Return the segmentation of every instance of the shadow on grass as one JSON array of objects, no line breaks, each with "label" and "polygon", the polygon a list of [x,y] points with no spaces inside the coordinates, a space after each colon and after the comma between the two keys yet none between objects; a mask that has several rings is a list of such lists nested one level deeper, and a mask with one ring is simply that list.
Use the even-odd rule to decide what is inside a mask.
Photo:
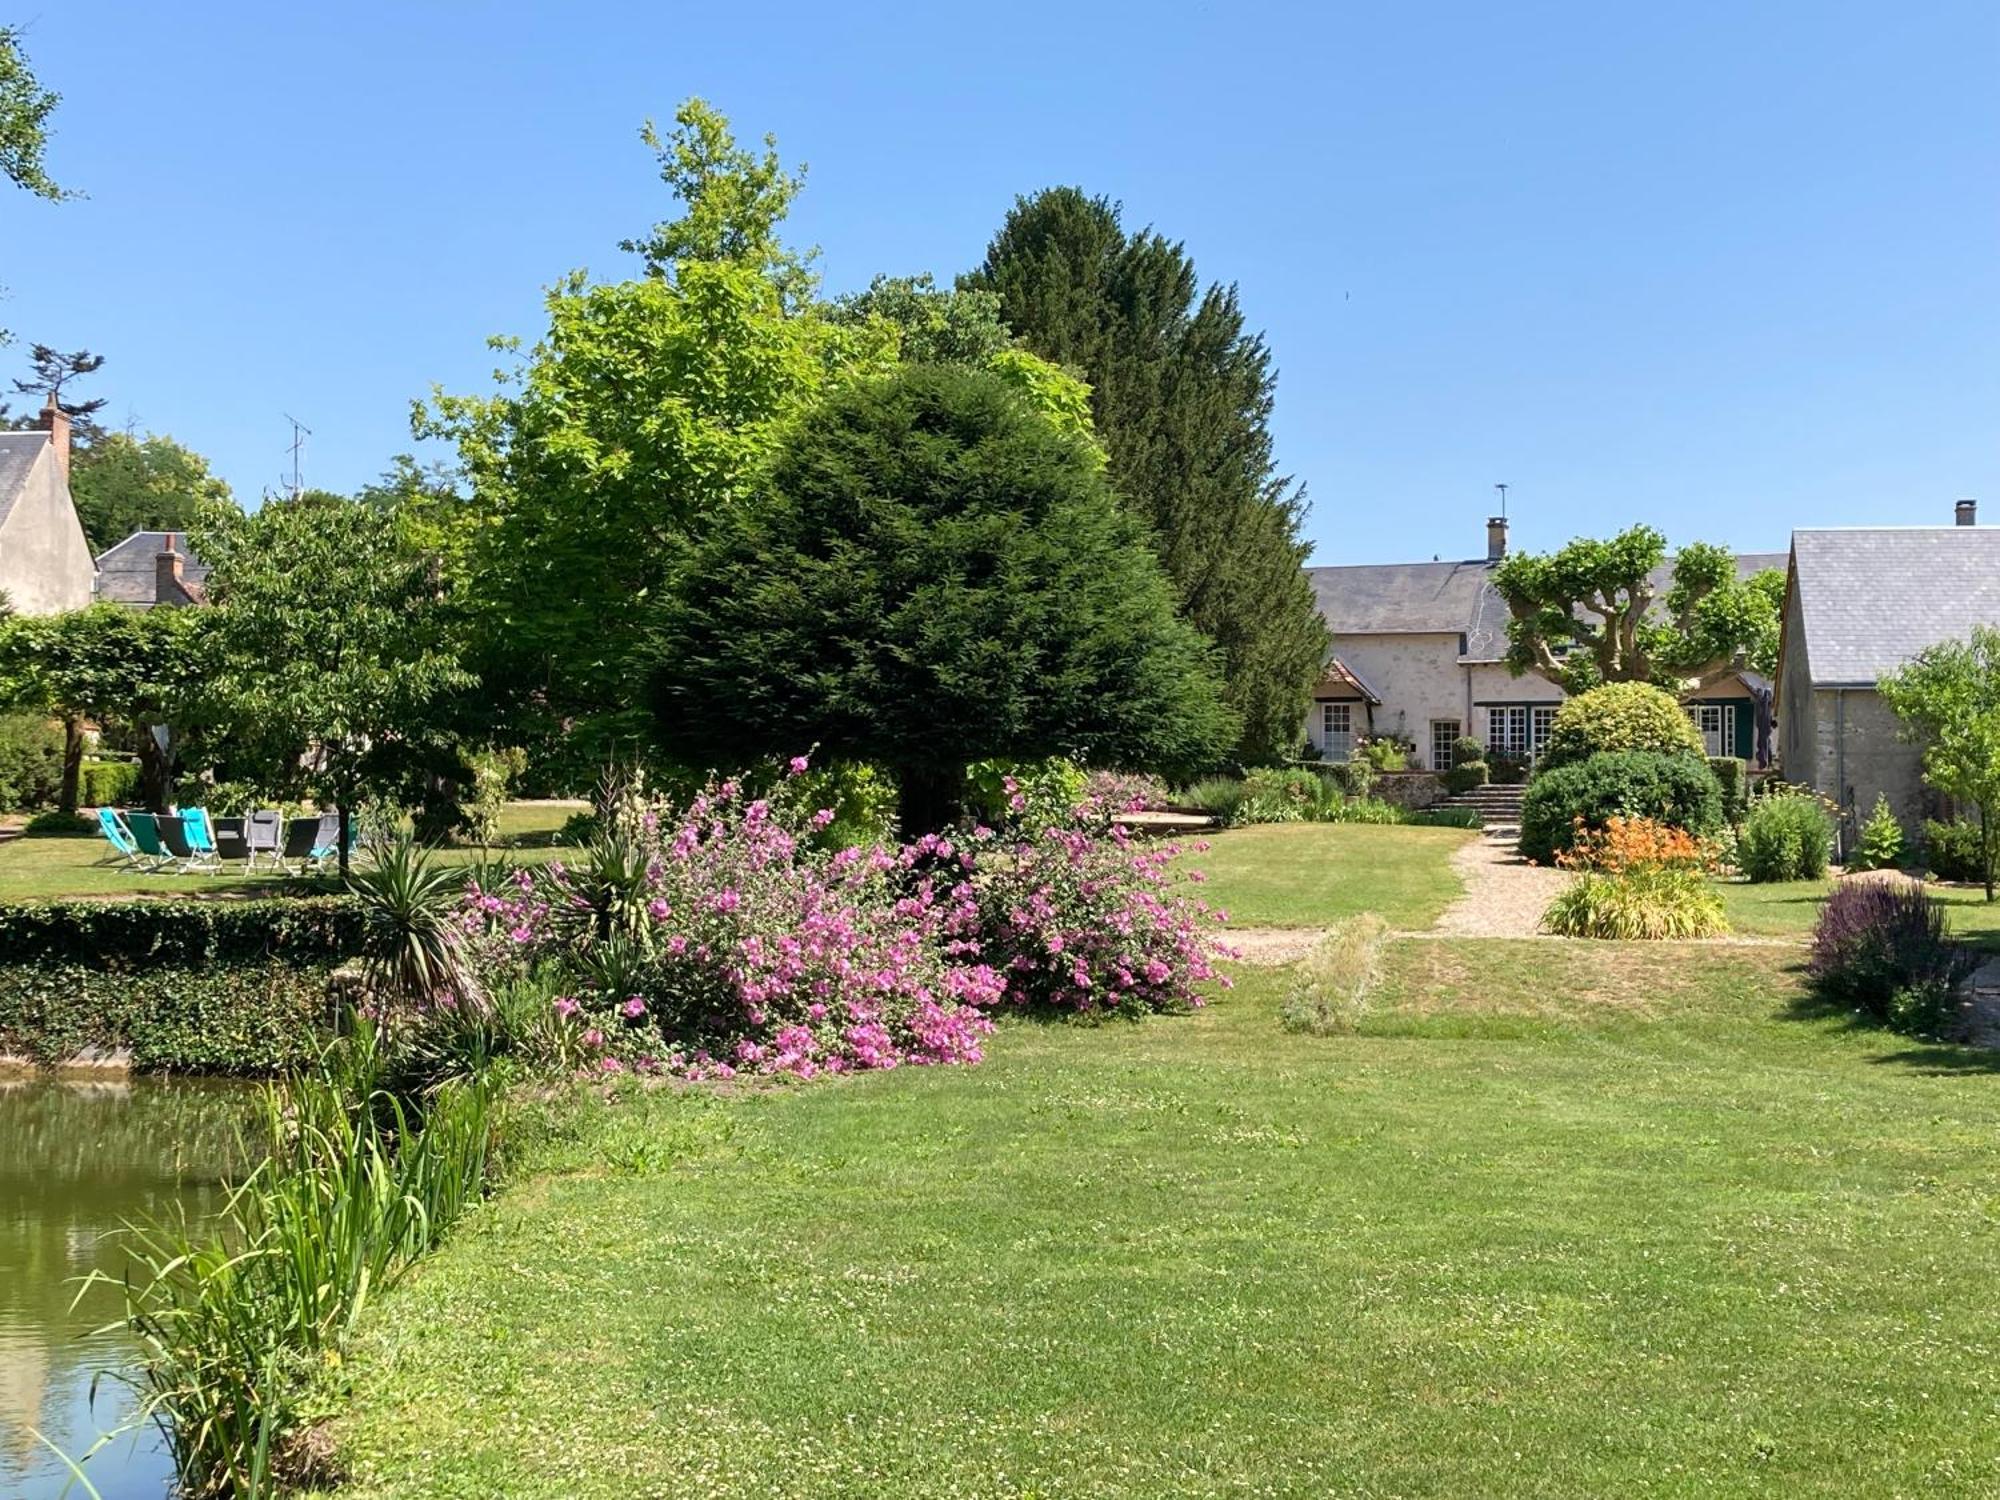
[{"label": "shadow on grass", "polygon": [[2000,1050],[1947,1043],[1924,1043],[1871,1059],[1876,1065],[1896,1065],[1930,1076],[1948,1076],[2000,1073]]}]

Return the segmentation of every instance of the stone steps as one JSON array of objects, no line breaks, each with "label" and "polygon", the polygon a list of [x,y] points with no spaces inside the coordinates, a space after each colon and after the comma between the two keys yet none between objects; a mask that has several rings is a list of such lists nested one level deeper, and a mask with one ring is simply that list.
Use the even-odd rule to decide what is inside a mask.
[{"label": "stone steps", "polygon": [[1472,809],[1478,812],[1486,826],[1519,824],[1525,787],[1521,785],[1500,785],[1488,784],[1447,797],[1439,806]]}]

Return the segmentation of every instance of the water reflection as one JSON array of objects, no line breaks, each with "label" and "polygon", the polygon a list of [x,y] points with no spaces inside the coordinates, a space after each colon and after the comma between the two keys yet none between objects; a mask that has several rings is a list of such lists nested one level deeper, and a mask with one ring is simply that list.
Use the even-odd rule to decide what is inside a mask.
[{"label": "water reflection", "polygon": [[[101,1370],[129,1360],[132,1346],[123,1331],[98,1332],[119,1315],[120,1299],[109,1288],[93,1288],[74,1309],[79,1279],[96,1269],[120,1277],[128,1264],[120,1228],[126,1220],[178,1212],[207,1213],[220,1204],[220,1179],[232,1170],[237,1130],[251,1095],[231,1085],[155,1081],[80,1082],[0,1077],[0,1494],[47,1500],[63,1493],[69,1472],[32,1435],[38,1429],[70,1454],[80,1455],[130,1412],[130,1395],[114,1381],[101,1381],[93,1406],[90,1388]],[[171,1473],[156,1433],[147,1428],[120,1439],[91,1458],[85,1470],[104,1500],[161,1500]]]}]

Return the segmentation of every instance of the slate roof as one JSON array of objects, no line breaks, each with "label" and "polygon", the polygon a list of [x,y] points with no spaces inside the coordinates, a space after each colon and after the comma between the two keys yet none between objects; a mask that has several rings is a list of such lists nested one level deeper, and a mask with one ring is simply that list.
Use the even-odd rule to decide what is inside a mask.
[{"label": "slate roof", "polygon": [[211,571],[188,552],[184,535],[161,530],[137,531],[98,557],[97,599],[145,607],[157,603],[157,556],[166,550],[169,536],[177,537],[175,549],[183,555],[182,578],[186,582],[200,586]]},{"label": "slate roof", "polygon": [[[1500,661],[1506,655],[1509,610],[1490,580],[1498,562],[1483,560],[1319,567],[1307,569],[1319,609],[1335,635],[1434,633],[1465,635],[1464,662]],[[1785,569],[1786,553],[1755,553],[1736,556],[1739,579],[1767,569]],[[1657,594],[1663,595],[1671,582],[1671,562],[1657,571],[1652,580]]]},{"label": "slate roof", "polygon": [[1949,639],[1967,639],[1974,624],[2000,626],[2000,527],[1917,526],[1802,530],[1793,532],[1793,585],[1798,590],[1806,656],[1815,686],[1870,686],[1927,647]]},{"label": "slate roof", "polygon": [[50,435],[45,431],[0,431],[0,526],[5,524],[21,492],[33,464],[47,446]]}]

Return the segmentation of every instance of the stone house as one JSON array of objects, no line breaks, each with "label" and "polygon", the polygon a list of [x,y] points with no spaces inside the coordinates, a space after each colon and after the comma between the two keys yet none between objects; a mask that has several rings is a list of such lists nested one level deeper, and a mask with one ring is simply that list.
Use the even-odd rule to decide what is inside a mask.
[{"label": "stone house", "polygon": [[[1414,743],[1413,766],[1436,771],[1450,768],[1452,742],[1469,734],[1497,752],[1528,761],[1540,754],[1565,691],[1538,674],[1513,675],[1506,664],[1508,609],[1491,578],[1507,554],[1507,520],[1488,519],[1485,557],[1470,560],[1308,568],[1322,616],[1333,635],[1331,654],[1308,715],[1305,738],[1324,759],[1346,760],[1357,737],[1393,736]],[[1685,701],[1712,754],[1759,762],[1759,697],[1769,704],[1769,683],[1748,671]],[[1736,559],[1740,577],[1785,566],[1784,554],[1745,554]],[[1664,593],[1670,571],[1655,583]],[[1769,761],[1768,734],[1761,759]]]},{"label": "stone house", "polygon": [[1975,502],[1958,501],[1954,525],[1795,530],[1790,551],[1777,694],[1786,779],[1811,786],[1841,806],[1851,826],[1872,811],[1877,795],[1884,795],[1906,831],[1945,811],[1921,782],[1921,747],[1902,739],[1899,721],[1878,693],[1878,680],[1940,641],[1968,638],[1974,625],[2000,626],[2000,528],[1977,526]]},{"label": "stone house", "polygon": [[178,532],[142,530],[134,533],[97,557],[96,598],[143,610],[158,605],[174,607],[206,603],[205,582],[210,570],[186,549],[185,537]]},{"label": "stone house", "polygon": [[0,432],[0,588],[16,612],[26,615],[54,614],[87,606],[92,600],[95,572],[90,550],[69,490],[70,419],[51,398],[36,429]]}]

